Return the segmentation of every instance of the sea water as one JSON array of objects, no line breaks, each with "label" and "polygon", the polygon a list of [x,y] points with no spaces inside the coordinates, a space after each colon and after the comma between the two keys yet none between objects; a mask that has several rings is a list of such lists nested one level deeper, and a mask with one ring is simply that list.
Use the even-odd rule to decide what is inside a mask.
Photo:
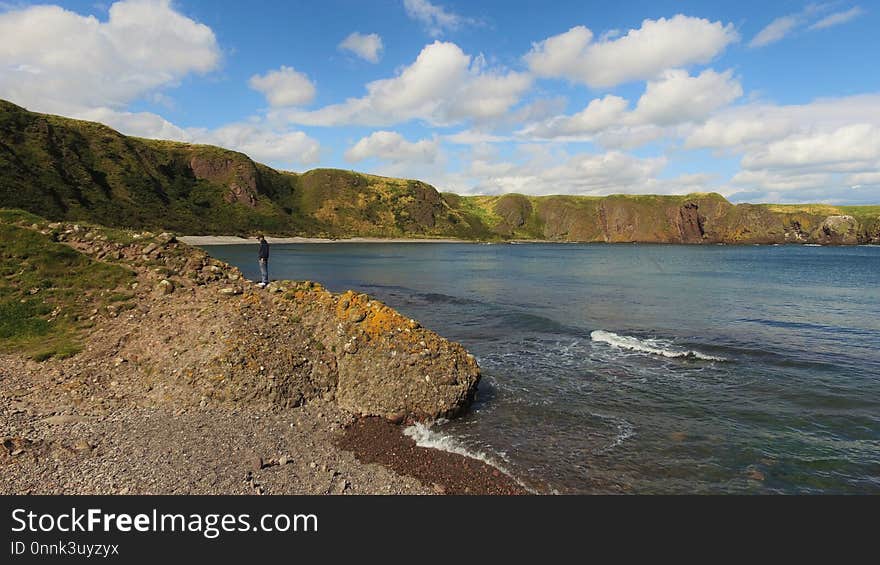
[{"label": "sea water", "polygon": [[[536,492],[729,493],[880,493],[880,247],[613,245],[547,244],[335,244],[273,245],[270,266],[271,277],[319,281],[335,292],[350,288],[370,294],[473,352],[484,371],[478,401],[466,417],[408,431],[423,444],[471,453],[503,468]],[[257,246],[212,246],[210,254],[239,266],[250,278],[258,278]]]}]

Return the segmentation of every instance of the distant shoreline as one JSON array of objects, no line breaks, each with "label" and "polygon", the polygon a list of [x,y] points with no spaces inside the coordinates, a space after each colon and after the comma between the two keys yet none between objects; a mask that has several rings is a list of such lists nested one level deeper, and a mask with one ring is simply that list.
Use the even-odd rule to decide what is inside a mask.
[{"label": "distant shoreline", "polygon": [[[823,244],[790,242],[786,243],[714,243],[692,244],[657,242],[591,242],[520,239],[500,241],[487,241],[446,238],[384,238],[376,237],[328,238],[306,237],[277,237],[267,236],[266,240],[272,244],[306,244],[355,243],[384,244],[417,243],[427,244],[431,243],[452,244],[560,244],[564,245],[583,244],[630,245],[634,244],[653,245],[683,245],[700,247],[713,245],[728,246],[796,246],[819,247],[876,247],[878,244]],[[182,236],[177,239],[191,246],[235,245],[256,245],[256,238],[245,238],[237,236],[215,236]]]},{"label": "distant shoreline", "polygon": [[[438,238],[434,239],[424,238],[394,238],[360,237],[334,239],[328,238],[302,237],[275,237],[267,236],[266,241],[272,244],[334,243],[479,243],[474,241],[448,238]],[[179,240],[187,244],[197,246],[224,245],[255,244],[255,238],[246,238],[235,236],[180,236]]]}]

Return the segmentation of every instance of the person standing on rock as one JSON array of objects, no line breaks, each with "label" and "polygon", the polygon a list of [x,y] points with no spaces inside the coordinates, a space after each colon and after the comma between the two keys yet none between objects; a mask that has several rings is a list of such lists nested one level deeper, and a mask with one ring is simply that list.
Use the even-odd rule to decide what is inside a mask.
[{"label": "person standing on rock", "polygon": [[260,243],[259,246],[259,262],[261,277],[261,281],[258,286],[264,287],[268,285],[269,281],[268,267],[269,253],[269,245],[262,234],[258,238]]}]

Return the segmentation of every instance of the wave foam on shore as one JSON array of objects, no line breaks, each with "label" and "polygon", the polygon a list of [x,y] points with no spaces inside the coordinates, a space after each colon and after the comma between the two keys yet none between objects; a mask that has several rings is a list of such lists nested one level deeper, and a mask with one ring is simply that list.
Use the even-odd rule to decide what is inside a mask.
[{"label": "wave foam on shore", "polygon": [[403,429],[403,434],[413,439],[419,447],[431,448],[456,454],[480,461],[504,471],[492,458],[480,451],[472,451],[463,446],[459,441],[452,437],[431,429],[430,424],[429,426],[418,422]]}]

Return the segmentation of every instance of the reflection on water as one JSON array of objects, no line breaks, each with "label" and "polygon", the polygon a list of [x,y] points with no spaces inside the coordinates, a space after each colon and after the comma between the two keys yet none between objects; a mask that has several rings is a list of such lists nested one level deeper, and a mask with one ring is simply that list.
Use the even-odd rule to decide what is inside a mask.
[{"label": "reflection on water", "polygon": [[[442,431],[470,448],[494,456],[523,481],[544,492],[880,492],[880,290],[880,248],[773,247],[622,245],[307,244],[273,246],[272,277],[318,280],[335,292],[350,288],[369,293],[451,339],[461,342],[477,356],[484,373],[480,400],[467,417],[442,425]],[[249,277],[257,278],[256,247],[209,247],[209,252],[242,268]]]}]

